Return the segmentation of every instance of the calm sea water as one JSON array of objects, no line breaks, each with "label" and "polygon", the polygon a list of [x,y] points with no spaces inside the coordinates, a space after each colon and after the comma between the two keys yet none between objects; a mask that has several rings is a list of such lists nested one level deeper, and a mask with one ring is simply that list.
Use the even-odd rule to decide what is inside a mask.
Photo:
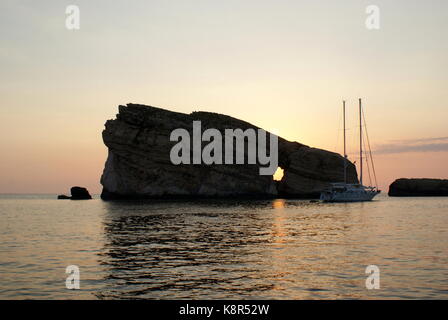
[{"label": "calm sea water", "polygon": [[[383,195],[373,202],[345,204],[326,204],[300,200],[168,202],[159,201],[137,202],[104,202],[98,199],[87,201],[55,200],[55,195],[1,195],[0,200],[0,299],[255,299],[378,299],[399,298],[448,299],[448,198],[389,198]],[[380,290],[366,290],[365,267],[372,264],[380,267]],[[67,265],[79,265],[81,275],[80,290],[68,290],[65,286]]]}]

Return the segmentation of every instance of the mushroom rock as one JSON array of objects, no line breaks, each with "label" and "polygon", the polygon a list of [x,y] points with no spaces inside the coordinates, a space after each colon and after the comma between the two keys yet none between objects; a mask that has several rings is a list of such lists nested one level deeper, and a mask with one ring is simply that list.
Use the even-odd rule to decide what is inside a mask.
[{"label": "mushroom rock", "polygon": [[[280,197],[313,198],[318,197],[321,191],[334,182],[343,182],[344,158],[339,154],[307,146],[297,142],[290,142],[278,136],[278,166],[284,170],[284,175],[281,181],[274,181],[271,175],[259,175],[260,163],[248,164],[246,151],[244,164],[172,164],[170,157],[170,151],[177,141],[169,141],[172,131],[179,128],[186,129],[193,137],[193,121],[201,121],[201,131],[212,128],[222,133],[223,141],[225,129],[252,129],[256,130],[261,129],[249,123],[226,115],[207,112],[193,112],[189,114],[180,113],[144,105],[128,104],[119,106],[119,112],[115,119],[107,121],[102,135],[104,142],[108,149],[108,154],[101,180],[103,186],[102,199],[169,198],[225,197],[246,197],[265,198]],[[347,181],[354,184],[358,181],[355,166],[347,160]],[[269,138],[266,137],[268,150],[269,155]],[[209,143],[201,141],[201,147]]]}]

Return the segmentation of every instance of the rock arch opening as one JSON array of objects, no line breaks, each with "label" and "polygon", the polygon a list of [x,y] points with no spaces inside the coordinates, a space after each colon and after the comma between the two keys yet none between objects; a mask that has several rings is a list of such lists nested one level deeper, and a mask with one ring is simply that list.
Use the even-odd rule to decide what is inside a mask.
[{"label": "rock arch opening", "polygon": [[284,175],[284,169],[280,167],[279,166],[273,176],[273,180],[276,181],[281,181]]}]

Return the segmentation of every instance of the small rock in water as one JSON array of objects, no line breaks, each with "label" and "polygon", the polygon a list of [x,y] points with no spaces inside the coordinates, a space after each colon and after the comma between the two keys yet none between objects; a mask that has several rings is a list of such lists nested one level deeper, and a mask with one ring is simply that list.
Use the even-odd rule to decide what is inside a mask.
[{"label": "small rock in water", "polygon": [[92,198],[87,189],[82,187],[81,187],[76,186],[71,188],[71,197],[66,195],[58,195],[57,199],[62,199],[81,200],[85,200],[92,199]]},{"label": "small rock in water", "polygon": [[87,189],[82,187],[81,187],[76,186],[71,188],[71,199],[74,200],[83,200],[92,199],[92,198]]}]

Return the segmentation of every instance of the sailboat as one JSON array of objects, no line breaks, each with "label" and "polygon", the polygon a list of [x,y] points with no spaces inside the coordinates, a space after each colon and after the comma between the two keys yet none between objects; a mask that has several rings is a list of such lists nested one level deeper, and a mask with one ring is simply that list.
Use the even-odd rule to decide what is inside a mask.
[{"label": "sailboat", "polygon": [[[347,183],[347,164],[346,141],[346,115],[345,101],[343,101],[344,149],[344,182],[332,183],[330,187],[322,192],[321,191],[320,199],[326,202],[351,202],[370,201],[381,192],[378,187],[366,186],[363,185],[363,134],[362,125],[363,115],[361,99],[359,99],[359,117],[360,139],[360,175],[359,184],[351,184]],[[368,144],[371,163],[373,169],[373,158],[370,149],[370,141]],[[369,159],[367,155],[366,160]],[[365,125],[365,118],[364,123]],[[375,179],[376,181],[376,174]]]}]

